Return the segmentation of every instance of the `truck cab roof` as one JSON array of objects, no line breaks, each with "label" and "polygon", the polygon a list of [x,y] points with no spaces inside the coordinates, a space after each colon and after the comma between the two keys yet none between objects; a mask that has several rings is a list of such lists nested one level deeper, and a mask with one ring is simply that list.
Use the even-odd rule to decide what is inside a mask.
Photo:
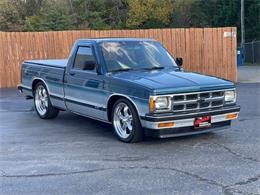
[{"label": "truck cab roof", "polygon": [[103,38],[95,38],[81,39],[77,39],[76,42],[94,42],[98,43],[103,42],[116,41],[114,42],[121,41],[157,41],[153,39],[143,38],[129,38],[115,37],[113,38],[109,37],[105,37]]}]

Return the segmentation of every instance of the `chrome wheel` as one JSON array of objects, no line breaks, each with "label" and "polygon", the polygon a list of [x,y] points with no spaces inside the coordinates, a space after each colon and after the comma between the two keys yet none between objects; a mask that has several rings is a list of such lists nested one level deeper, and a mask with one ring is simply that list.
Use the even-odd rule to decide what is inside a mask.
[{"label": "chrome wheel", "polygon": [[38,113],[42,116],[46,114],[48,110],[48,95],[46,89],[43,87],[45,86],[39,85],[36,90],[35,93],[35,106],[37,110]]},{"label": "chrome wheel", "polygon": [[133,118],[132,113],[130,109],[127,104],[126,104],[122,102],[118,104],[117,104],[115,108],[115,110],[113,114],[113,124],[116,132],[121,138],[125,139],[129,137],[130,136],[133,129]]}]

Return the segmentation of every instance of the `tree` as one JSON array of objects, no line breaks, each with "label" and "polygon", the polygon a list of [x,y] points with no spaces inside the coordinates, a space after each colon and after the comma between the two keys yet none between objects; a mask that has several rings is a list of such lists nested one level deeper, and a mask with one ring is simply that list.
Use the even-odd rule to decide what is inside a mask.
[{"label": "tree", "polygon": [[202,12],[202,7],[201,9],[200,1],[188,0],[177,0],[175,1],[174,2],[174,8],[172,14],[171,12],[170,21],[170,27],[201,27],[207,25],[207,21],[205,19],[205,13]]},{"label": "tree", "polygon": [[40,15],[28,17],[26,19],[25,26],[25,30],[28,31],[39,31],[58,30],[67,30],[71,28],[71,22],[69,17],[63,10],[59,8],[54,8],[56,9],[51,8],[49,11]]},{"label": "tree", "polygon": [[[140,28],[159,28],[172,27],[176,28],[189,27],[213,27],[236,26],[238,31],[237,36],[240,41],[240,0],[64,0],[0,0],[0,31],[36,31],[55,30],[78,29],[117,29]],[[260,40],[260,0],[245,0],[245,38],[248,42],[254,39]]]},{"label": "tree", "polygon": [[34,15],[38,13],[41,8],[43,3],[46,0],[25,0],[27,1],[19,0],[7,0],[9,1],[2,2],[2,4],[0,12],[0,28],[5,30],[8,31],[22,31],[24,27],[26,17]]},{"label": "tree", "polygon": [[[233,26],[237,27],[237,37],[240,41],[240,6],[240,1],[238,0],[183,0],[174,0],[174,9],[171,16],[170,25],[172,27],[218,27]],[[245,0],[245,28],[246,40],[249,41],[253,39],[260,39],[260,0]]]},{"label": "tree", "polygon": [[127,6],[125,0],[76,0],[72,1],[72,10],[76,10],[73,14],[75,25],[78,28],[83,29],[81,28],[103,29],[109,29],[113,28],[124,27],[125,25],[126,18],[127,14]]},{"label": "tree", "polygon": [[145,28],[156,27],[156,25],[163,26],[167,26],[167,25],[169,21],[169,17],[173,9],[173,5],[171,0],[164,0],[160,1],[156,0],[145,0],[147,1],[139,0],[128,0],[129,10],[127,22],[127,26],[131,28],[136,28],[136,27],[140,28]]},{"label": "tree", "polygon": [[245,0],[245,37],[247,41],[255,40],[260,40],[260,1],[258,0]]}]

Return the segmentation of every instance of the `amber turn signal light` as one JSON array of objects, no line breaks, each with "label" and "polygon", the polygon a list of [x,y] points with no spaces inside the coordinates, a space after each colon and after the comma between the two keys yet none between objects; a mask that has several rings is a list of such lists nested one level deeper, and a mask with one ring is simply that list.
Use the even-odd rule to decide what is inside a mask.
[{"label": "amber turn signal light", "polygon": [[151,97],[150,96],[149,103],[149,111],[152,112],[154,111],[154,105],[155,107],[154,103],[154,99]]},{"label": "amber turn signal light", "polygon": [[159,123],[158,126],[159,128],[166,127],[173,127],[174,126],[174,122],[166,122],[162,123]]},{"label": "amber turn signal light", "polygon": [[225,118],[228,119],[234,119],[238,116],[237,115],[236,113],[231,113],[233,114],[227,114]]}]

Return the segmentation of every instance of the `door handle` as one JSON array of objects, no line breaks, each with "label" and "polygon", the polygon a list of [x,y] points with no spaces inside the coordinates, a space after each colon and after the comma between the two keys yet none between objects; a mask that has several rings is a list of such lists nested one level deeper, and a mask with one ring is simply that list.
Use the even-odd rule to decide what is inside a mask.
[{"label": "door handle", "polygon": [[70,72],[69,75],[74,76],[76,74],[74,72]]}]

